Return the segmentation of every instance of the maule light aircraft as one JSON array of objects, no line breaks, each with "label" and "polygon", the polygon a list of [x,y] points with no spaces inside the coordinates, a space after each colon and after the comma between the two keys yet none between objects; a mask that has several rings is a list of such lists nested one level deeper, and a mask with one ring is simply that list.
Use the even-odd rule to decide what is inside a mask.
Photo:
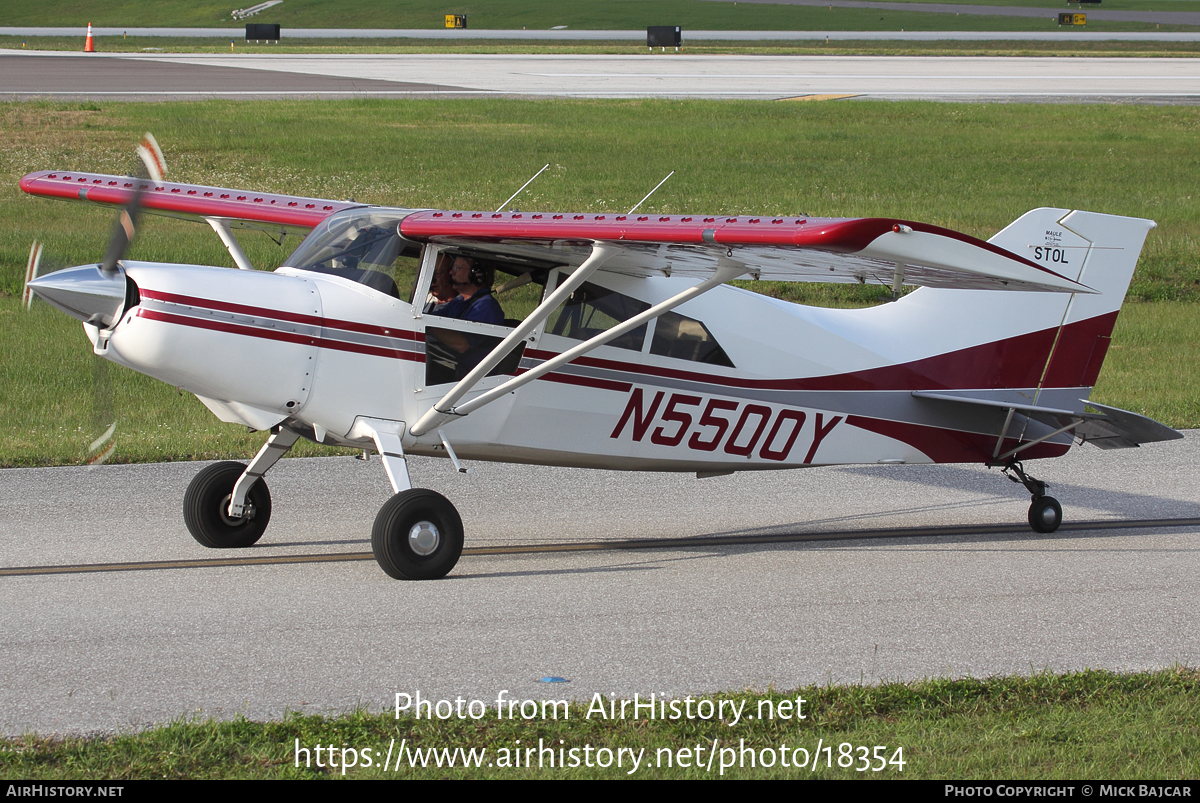
[{"label": "maule light aircraft", "polygon": [[[220,419],[271,433],[250,465],[222,462],[201,470],[185,493],[184,520],[197,542],[214,548],[251,546],[263,535],[272,509],[263,474],[300,439],[379,452],[395,495],[380,509],[371,535],[374,554],[386,573],[400,579],[439,578],[454,568],[463,547],[463,524],[450,500],[413,485],[404,459],[410,454],[446,457],[460,471],[463,459],[625,470],[694,472],[699,476],[836,464],[977,463],[997,467],[1032,494],[1028,522],[1038,533],[1055,531],[1062,509],[1020,461],[1064,455],[1076,441],[1114,449],[1181,436],[1144,416],[1088,401],[1151,221],[1047,207],[1028,212],[986,242],[936,226],[901,220],[749,216],[444,211],[385,207],[165,182],[155,146],[146,146],[147,179],[48,170],[24,176],[20,187],[33,195],[125,207],[104,263],[53,272],[30,283],[37,295],[82,321],[95,354],[193,393]],[[209,223],[240,269],[120,260],[138,210]],[[829,309],[795,305],[729,285],[734,279],[873,283],[920,288],[872,309]],[[253,270],[233,230],[308,235],[275,272]],[[460,315],[440,314],[430,290],[452,262]],[[489,295],[490,323],[461,310]]]}]

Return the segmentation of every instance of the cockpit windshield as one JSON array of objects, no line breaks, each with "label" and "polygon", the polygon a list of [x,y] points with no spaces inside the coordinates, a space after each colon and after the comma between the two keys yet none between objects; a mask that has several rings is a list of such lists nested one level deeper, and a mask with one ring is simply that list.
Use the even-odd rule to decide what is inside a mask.
[{"label": "cockpit windshield", "polygon": [[421,244],[404,239],[399,233],[399,223],[410,210],[360,208],[342,211],[327,218],[306,237],[284,264],[297,269],[340,276],[367,286],[393,297],[410,301],[419,266]]}]

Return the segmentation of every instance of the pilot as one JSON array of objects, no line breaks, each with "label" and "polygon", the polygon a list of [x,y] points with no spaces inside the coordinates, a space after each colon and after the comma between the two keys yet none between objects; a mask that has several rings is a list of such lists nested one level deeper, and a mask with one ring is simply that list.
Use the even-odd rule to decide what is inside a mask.
[{"label": "pilot", "polygon": [[494,278],[494,269],[479,263],[471,257],[457,256],[453,262],[450,273],[450,277],[458,296],[433,313],[442,316],[491,324],[504,325],[504,314],[499,304],[493,296],[491,288]]},{"label": "pilot", "polygon": [[[501,306],[492,295],[491,286],[494,280],[494,269],[466,256],[456,256],[450,269],[450,279],[458,295],[442,306],[433,310],[430,314],[446,317],[492,324],[503,325],[505,320]],[[439,329],[433,334],[427,328],[427,349],[430,335],[455,354],[454,380],[461,379],[490,353],[495,344],[495,339],[475,334]]]}]

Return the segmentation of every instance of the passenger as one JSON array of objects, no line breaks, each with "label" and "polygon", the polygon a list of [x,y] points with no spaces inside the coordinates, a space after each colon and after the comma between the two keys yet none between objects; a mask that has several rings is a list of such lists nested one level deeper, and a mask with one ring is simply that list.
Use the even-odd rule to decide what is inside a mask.
[{"label": "passenger", "polygon": [[453,259],[448,255],[440,255],[431,283],[431,290],[428,296],[423,310],[424,314],[440,314],[440,310],[450,301],[457,296],[450,276]]}]

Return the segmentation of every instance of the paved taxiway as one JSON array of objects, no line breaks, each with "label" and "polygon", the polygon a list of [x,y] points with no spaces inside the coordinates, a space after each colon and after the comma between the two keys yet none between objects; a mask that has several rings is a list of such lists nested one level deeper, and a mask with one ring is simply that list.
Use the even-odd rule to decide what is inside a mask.
[{"label": "paved taxiway", "polygon": [[59,97],[106,99],[185,99],[203,97],[376,97],[494,95],[581,97],[783,98],[836,95],[897,99],[979,100],[983,99],[1164,102],[1200,101],[1200,59],[1073,58],[702,56],[667,54],[631,56],[515,55],[145,55],[26,53],[0,50],[0,98]]},{"label": "paved taxiway", "polygon": [[[689,475],[652,475],[478,464],[474,475],[455,475],[444,461],[413,460],[414,480],[454,499],[466,523],[469,546],[510,547],[666,538],[651,548],[466,555],[446,580],[421,583],[392,582],[368,559],[370,522],[389,492],[380,462],[341,458],[285,460],[268,475],[274,501],[273,523],[260,546],[234,553],[207,551],[193,542],[180,520],[181,498],[196,463],[3,471],[0,487],[7,522],[0,532],[0,673],[0,732],[88,732],[130,728],[183,715],[277,717],[289,709],[310,712],[388,706],[397,692],[491,700],[504,688],[519,699],[700,692],[816,683],[1101,668],[1142,669],[1200,662],[1200,486],[1200,432],[1183,441],[1109,453],[1087,447],[1031,468],[1063,503],[1068,524],[1136,519],[1192,518],[1187,526],[1081,528],[1038,537],[1023,525],[1028,495],[994,471],[972,467],[842,467],[697,480]],[[10,574],[11,568],[254,557],[280,561],[325,554],[311,562]],[[905,537],[906,527],[998,525],[999,531]],[[566,677],[568,684],[540,684],[544,676]],[[705,543],[704,536],[721,536],[736,543]],[[873,528],[873,538],[845,538]],[[823,533],[841,538],[798,540]]]}]

